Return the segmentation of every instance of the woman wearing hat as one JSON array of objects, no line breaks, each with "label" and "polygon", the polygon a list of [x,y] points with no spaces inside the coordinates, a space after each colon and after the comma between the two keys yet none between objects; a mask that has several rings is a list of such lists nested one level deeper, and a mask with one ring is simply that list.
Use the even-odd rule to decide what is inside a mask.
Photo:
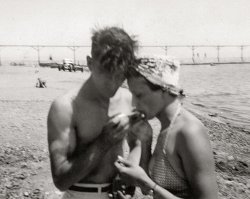
[{"label": "woman wearing hat", "polygon": [[[178,62],[171,60],[166,57],[145,57],[140,59],[139,63],[135,66],[131,67],[128,74],[128,82],[129,88],[133,95],[134,103],[137,109],[145,114],[147,120],[157,117],[161,124],[161,131],[157,140],[156,146],[149,163],[148,171],[145,171],[140,167],[119,156],[115,164],[116,168],[120,171],[121,176],[140,187],[145,194],[151,195],[155,198],[162,198],[166,199],[181,198],[210,199],[217,199],[217,186],[215,174],[214,161],[211,147],[207,130],[199,120],[182,106],[182,100],[184,96],[183,90],[179,88],[178,83],[180,66]],[[137,137],[143,136],[138,133]]]}]

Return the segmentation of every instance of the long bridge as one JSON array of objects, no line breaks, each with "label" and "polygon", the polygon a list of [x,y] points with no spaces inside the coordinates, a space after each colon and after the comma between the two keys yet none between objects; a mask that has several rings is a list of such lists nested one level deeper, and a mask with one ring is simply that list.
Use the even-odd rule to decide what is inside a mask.
[{"label": "long bridge", "polygon": [[[210,64],[235,64],[250,63],[250,62],[245,60],[244,57],[244,49],[247,49],[245,48],[250,47],[250,45],[164,45],[166,46],[161,46],[165,48],[165,53],[167,56],[169,48],[187,48],[191,49],[192,53],[192,62],[186,63],[182,63],[185,65],[199,65],[208,64],[208,62],[196,62],[195,59],[195,50],[198,48],[212,48],[216,49],[217,53],[217,61]],[[238,48],[240,51],[240,60],[242,61],[232,61],[224,62],[226,61],[221,61],[220,52],[222,48]],[[160,47],[158,46],[143,46],[146,47]]]},{"label": "long bridge", "polygon": [[[196,50],[202,48],[208,48],[213,49],[217,51],[217,54],[216,61],[213,61],[212,64],[235,64],[250,63],[250,61],[247,61],[244,56],[244,51],[245,49],[250,47],[250,45],[142,45],[138,47],[141,48],[162,48],[167,56],[170,49],[182,48],[186,48],[190,49],[191,56],[190,56],[192,60],[191,62],[185,62],[181,64],[190,65],[200,64],[199,65],[205,64],[209,64],[209,62],[196,61],[195,56]],[[44,48],[66,48],[70,49],[73,53],[73,59],[75,64],[76,62],[76,51],[81,48],[89,48],[92,46],[88,45],[18,45],[4,44],[0,44],[0,66],[1,64],[1,51],[5,48],[18,47],[31,48],[37,52],[37,62],[39,63],[41,62],[40,55],[40,51]],[[239,55],[240,61],[228,61],[226,62],[221,60],[221,49],[223,49],[224,48],[235,48],[239,50]]]}]

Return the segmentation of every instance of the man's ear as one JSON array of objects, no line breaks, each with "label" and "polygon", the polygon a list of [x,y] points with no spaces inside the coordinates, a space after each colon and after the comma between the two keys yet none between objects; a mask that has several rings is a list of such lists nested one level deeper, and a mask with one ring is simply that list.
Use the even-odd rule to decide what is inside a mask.
[{"label": "man's ear", "polygon": [[92,62],[93,62],[91,57],[89,56],[86,57],[87,61],[87,67],[88,67],[91,72],[92,70]]}]

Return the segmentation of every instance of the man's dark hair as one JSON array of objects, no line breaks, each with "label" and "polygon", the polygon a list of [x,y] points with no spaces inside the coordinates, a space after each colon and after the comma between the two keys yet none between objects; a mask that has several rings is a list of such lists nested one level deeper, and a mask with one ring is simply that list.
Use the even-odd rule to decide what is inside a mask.
[{"label": "man's dark hair", "polygon": [[126,73],[128,66],[133,64],[135,59],[134,51],[137,50],[137,42],[133,36],[129,36],[123,29],[116,27],[105,27],[105,28],[93,31],[92,41],[92,45],[91,54],[94,59],[98,59],[105,70],[111,72],[115,71],[120,70]]}]

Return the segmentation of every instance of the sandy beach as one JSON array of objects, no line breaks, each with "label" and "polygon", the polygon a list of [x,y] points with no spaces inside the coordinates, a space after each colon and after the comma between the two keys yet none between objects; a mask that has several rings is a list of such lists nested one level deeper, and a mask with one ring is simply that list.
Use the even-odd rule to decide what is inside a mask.
[{"label": "sandy beach", "polygon": [[[0,199],[15,198],[34,198],[57,199],[61,197],[62,193],[53,186],[50,170],[47,142],[47,115],[51,102],[58,96],[77,86],[80,86],[89,75],[88,71],[80,72],[60,72],[56,69],[12,66],[0,66]],[[216,163],[216,168],[217,180],[219,187],[219,198],[222,199],[230,198],[235,199],[244,199],[249,198],[250,192],[250,132],[247,130],[228,123],[222,123],[218,118],[209,116],[207,113],[202,112],[196,107],[184,103],[184,106],[198,116],[208,129]],[[37,77],[45,79],[47,83],[47,88],[36,88],[35,85]],[[154,136],[156,139],[159,129],[159,125],[154,119],[151,123],[154,129]],[[142,198],[137,195],[136,198]]]}]

